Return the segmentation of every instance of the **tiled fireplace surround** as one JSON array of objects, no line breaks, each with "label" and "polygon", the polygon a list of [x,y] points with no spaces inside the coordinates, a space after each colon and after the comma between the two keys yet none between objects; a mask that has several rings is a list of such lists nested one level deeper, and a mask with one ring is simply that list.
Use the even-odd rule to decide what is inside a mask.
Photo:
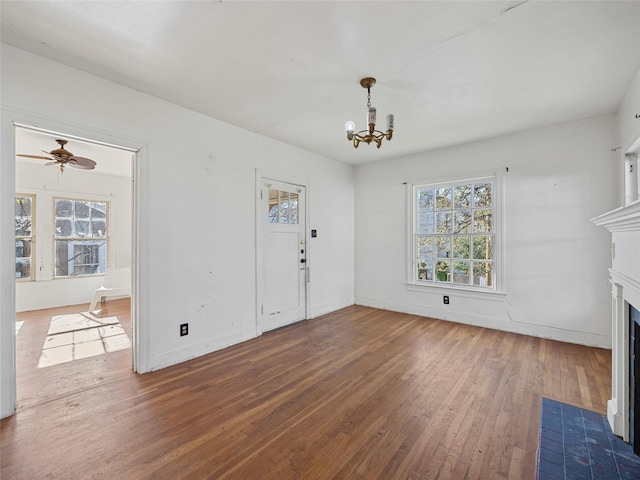
[{"label": "tiled fireplace surround", "polygon": [[640,310],[640,199],[634,202],[593,219],[594,224],[607,228],[612,234],[612,267],[610,271],[610,280],[612,287],[612,396],[607,405],[607,418],[614,433],[629,443],[630,437],[630,421],[629,408],[630,396],[629,365],[630,313],[629,304]]}]

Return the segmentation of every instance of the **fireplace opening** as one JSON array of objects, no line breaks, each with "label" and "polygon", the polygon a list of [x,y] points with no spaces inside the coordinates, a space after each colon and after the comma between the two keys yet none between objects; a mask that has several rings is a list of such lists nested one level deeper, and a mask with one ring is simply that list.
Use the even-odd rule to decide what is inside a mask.
[{"label": "fireplace opening", "polygon": [[630,378],[629,379],[629,397],[630,441],[632,447],[636,455],[640,455],[640,311],[630,304],[629,309],[630,326],[629,365]]}]

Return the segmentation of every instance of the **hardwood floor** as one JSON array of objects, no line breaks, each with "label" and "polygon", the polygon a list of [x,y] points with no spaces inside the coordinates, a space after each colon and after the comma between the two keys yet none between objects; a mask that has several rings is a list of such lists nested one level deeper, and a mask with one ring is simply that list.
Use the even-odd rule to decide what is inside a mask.
[{"label": "hardwood floor", "polygon": [[50,390],[41,401],[33,399],[22,402],[17,414],[1,422],[1,478],[6,479],[62,478],[67,479],[431,479],[534,479],[541,400],[543,396],[603,413],[610,394],[611,356],[608,351],[363,307],[353,306],[322,317],[271,332],[261,337],[182,364],[145,375],[136,375],[127,367],[114,374],[107,365],[110,353],[87,364],[100,367],[98,373],[83,372],[94,380],[82,389],[71,378],[51,381]]}]

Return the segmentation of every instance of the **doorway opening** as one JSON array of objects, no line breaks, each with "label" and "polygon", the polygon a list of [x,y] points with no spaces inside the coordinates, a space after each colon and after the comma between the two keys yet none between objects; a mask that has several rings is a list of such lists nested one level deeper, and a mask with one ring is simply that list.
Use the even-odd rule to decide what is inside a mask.
[{"label": "doorway opening", "polygon": [[[127,296],[99,304],[91,313],[88,307],[94,291],[99,288],[109,269],[134,265],[133,170],[136,154],[134,150],[72,135],[23,125],[15,125],[16,264],[16,378],[18,409],[23,408],[106,382],[118,375],[131,374],[136,321],[132,321],[132,299]],[[61,166],[54,152],[62,147],[78,161]]]}]

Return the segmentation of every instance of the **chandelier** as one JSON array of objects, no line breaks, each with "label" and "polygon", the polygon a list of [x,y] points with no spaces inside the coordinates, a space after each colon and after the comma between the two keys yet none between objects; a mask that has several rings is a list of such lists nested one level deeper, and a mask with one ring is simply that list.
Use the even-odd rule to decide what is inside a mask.
[{"label": "chandelier", "polygon": [[347,121],[345,125],[348,140],[353,142],[354,148],[358,148],[360,142],[364,142],[368,144],[375,142],[377,149],[381,147],[383,139],[391,140],[393,134],[394,122],[394,114],[389,114],[386,118],[386,133],[375,129],[376,119],[376,108],[371,106],[371,100],[370,89],[376,84],[376,79],[371,77],[367,77],[360,80],[360,85],[367,90],[367,119],[368,129],[362,130],[356,133],[355,130],[355,125],[353,121]]}]

